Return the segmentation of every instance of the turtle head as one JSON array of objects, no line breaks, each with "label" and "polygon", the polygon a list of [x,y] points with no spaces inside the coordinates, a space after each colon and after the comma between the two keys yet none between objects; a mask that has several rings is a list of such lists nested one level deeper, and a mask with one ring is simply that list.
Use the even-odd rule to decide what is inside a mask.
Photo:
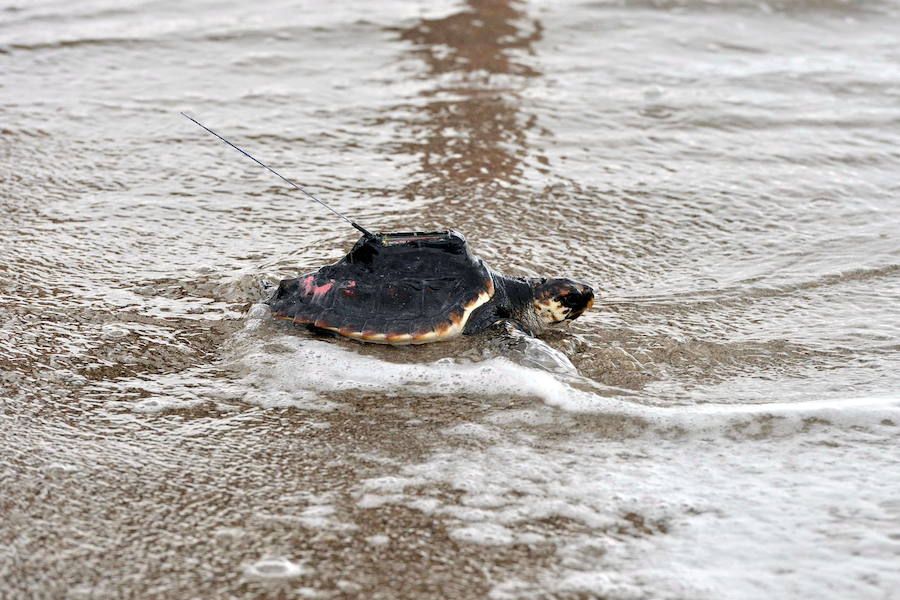
[{"label": "turtle head", "polygon": [[590,286],[565,279],[530,278],[528,281],[532,289],[533,297],[533,305],[542,323],[546,325],[553,325],[573,320],[579,316],[593,305],[594,291]]}]

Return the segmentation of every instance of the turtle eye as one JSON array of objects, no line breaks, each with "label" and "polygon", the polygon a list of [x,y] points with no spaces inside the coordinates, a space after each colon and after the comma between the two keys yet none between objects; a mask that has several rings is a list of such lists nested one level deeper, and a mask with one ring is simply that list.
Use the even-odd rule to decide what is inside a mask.
[{"label": "turtle eye", "polygon": [[556,296],[556,300],[562,304],[565,308],[572,309],[580,308],[586,301],[583,294],[575,292],[570,292],[568,290]]}]

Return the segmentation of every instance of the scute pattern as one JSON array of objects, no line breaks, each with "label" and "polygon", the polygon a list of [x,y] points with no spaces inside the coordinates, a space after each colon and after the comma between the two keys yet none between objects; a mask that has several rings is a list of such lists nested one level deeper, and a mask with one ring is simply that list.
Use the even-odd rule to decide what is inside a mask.
[{"label": "scute pattern", "polygon": [[282,281],[274,296],[269,300],[274,317],[312,326],[364,341],[389,344],[419,344],[446,339],[461,334],[472,311],[493,298],[494,287],[491,273],[483,263],[469,254],[464,238],[458,233],[450,232],[445,240],[425,242],[416,240],[387,245],[380,243],[379,238],[361,238],[350,253],[338,262],[297,278]]}]

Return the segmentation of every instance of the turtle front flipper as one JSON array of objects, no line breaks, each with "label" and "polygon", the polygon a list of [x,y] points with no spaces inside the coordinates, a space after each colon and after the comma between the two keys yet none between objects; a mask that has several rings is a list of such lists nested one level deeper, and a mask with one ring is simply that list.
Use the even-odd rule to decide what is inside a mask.
[{"label": "turtle front flipper", "polygon": [[532,315],[533,311],[529,309],[533,299],[531,289],[523,278],[517,278],[507,277],[494,272],[492,276],[495,291],[490,301],[479,307],[471,315],[464,330],[464,334],[476,334],[489,330],[494,330],[511,332],[515,331],[530,336],[536,335],[536,318]]},{"label": "turtle front flipper", "polygon": [[577,369],[564,353],[552,347],[523,328],[521,324],[514,320],[504,319],[496,322],[492,330],[497,330],[499,335],[493,336],[488,343],[488,347],[499,355],[524,366],[540,369],[554,373],[568,375],[577,374]]},{"label": "turtle front flipper", "polygon": [[467,322],[463,331],[464,335],[471,335],[481,333],[490,329],[507,319],[498,314],[497,303],[493,300],[475,309],[469,317]]},{"label": "turtle front flipper", "polygon": [[523,335],[533,337],[535,334],[524,325],[516,320],[507,318],[507,319],[498,319],[489,329],[514,337]]}]

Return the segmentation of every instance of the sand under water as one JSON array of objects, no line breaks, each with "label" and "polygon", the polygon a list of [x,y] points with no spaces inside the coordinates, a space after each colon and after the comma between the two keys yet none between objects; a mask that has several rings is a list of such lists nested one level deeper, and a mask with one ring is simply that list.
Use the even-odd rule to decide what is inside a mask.
[{"label": "sand under water", "polygon": [[[897,178],[900,131],[900,5],[888,0],[506,2],[140,2],[0,2],[0,598],[317,598],[900,599],[900,185]],[[581,320],[538,341],[481,336],[428,346],[393,348],[320,337],[267,317],[261,287],[340,258],[357,237],[352,229],[180,116],[185,109],[374,231],[457,228],[487,263],[508,274],[570,277],[594,285],[599,301]]]}]

